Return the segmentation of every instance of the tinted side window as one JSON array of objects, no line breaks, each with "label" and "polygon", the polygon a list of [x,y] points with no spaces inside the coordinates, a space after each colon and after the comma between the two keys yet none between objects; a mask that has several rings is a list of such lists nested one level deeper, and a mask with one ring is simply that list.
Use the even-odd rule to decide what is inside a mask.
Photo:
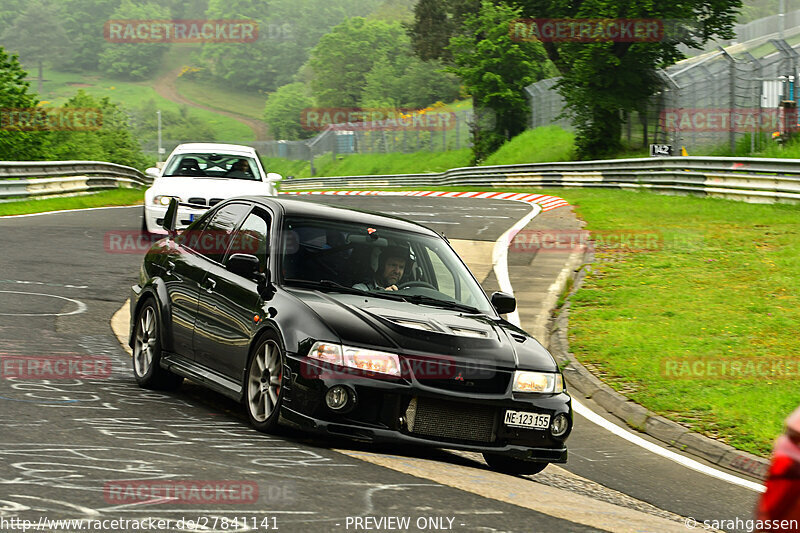
[{"label": "tinted side window", "polygon": [[269,215],[258,210],[253,212],[247,217],[234,237],[228,256],[238,253],[254,255],[259,259],[260,271],[264,272],[267,265],[267,258],[269,238]]},{"label": "tinted side window", "polygon": [[184,245],[192,249],[214,261],[221,262],[232,241],[233,232],[251,207],[245,204],[236,203],[226,205],[213,214],[209,222],[200,233],[196,232],[188,236]]}]

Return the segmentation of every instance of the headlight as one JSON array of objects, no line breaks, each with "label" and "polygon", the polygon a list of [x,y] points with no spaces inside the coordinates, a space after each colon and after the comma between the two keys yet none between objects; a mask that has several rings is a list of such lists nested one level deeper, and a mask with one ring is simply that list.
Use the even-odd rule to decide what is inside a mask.
[{"label": "headlight", "polygon": [[342,365],[342,350],[340,345],[330,343],[316,342],[308,353],[308,357],[313,358],[328,363]]},{"label": "headlight", "polygon": [[350,347],[344,347],[344,360],[345,366],[396,376],[400,376],[400,369],[399,358],[396,354]]},{"label": "headlight", "polygon": [[514,373],[513,390],[515,392],[555,393],[563,392],[564,388],[563,383],[563,376],[559,373],[552,373],[525,371],[517,371]]},{"label": "headlight", "polygon": [[396,354],[323,342],[316,342],[308,352],[308,357],[332,364],[373,372],[396,376],[401,376],[399,358]]},{"label": "headlight", "polygon": [[180,202],[180,198],[172,196],[164,195],[158,195],[153,198],[153,204],[157,205],[168,206],[172,198],[174,198]]}]

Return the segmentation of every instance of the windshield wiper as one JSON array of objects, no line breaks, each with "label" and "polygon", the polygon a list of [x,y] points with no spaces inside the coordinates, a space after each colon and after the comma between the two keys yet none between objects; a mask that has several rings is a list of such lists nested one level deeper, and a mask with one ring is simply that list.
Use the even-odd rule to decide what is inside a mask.
[{"label": "windshield wiper", "polygon": [[411,303],[417,303],[424,304],[462,311],[472,314],[480,314],[485,315],[485,313],[471,306],[453,301],[443,300],[424,295],[401,295],[403,299]]},{"label": "windshield wiper", "polygon": [[339,292],[368,296],[379,297],[402,301],[404,298],[398,295],[382,292],[373,292],[346,286],[331,280],[325,280],[315,281],[289,278],[289,279],[284,280],[293,284],[301,285],[313,288],[324,289],[333,289]]}]

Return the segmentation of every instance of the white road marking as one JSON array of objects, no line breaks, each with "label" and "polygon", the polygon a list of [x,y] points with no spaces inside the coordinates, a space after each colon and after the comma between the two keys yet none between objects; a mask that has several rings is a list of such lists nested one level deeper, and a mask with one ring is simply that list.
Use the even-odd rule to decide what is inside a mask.
[{"label": "white road marking", "polygon": [[73,303],[77,306],[76,310],[66,313],[4,313],[0,312],[0,315],[7,316],[66,316],[83,313],[87,310],[87,306],[81,301],[57,295],[41,293],[32,293],[16,291],[10,291],[0,290],[0,293],[42,296],[56,298],[66,300]]},{"label": "white road marking", "polygon": [[0,219],[12,219],[16,218],[40,216],[53,214],[68,213],[99,210],[118,209],[140,208],[144,206],[140,205],[126,206],[113,206],[89,208],[60,210],[29,214],[9,215],[0,216]]},{"label": "white road marking", "polygon": [[683,466],[718,479],[758,492],[765,492],[765,487],[758,483],[733,475],[703,464],[695,460],[664,448],[641,437],[609,421],[594,412],[573,397],[573,410],[588,420],[627,441],[643,448],[655,454],[670,460]]},{"label": "white road marking", "polygon": [[[514,294],[509,275],[507,262],[508,250],[509,244],[515,235],[522,229],[536,216],[542,212],[542,207],[536,204],[527,204],[531,206],[531,212],[520,219],[510,228],[499,237],[495,242],[492,254],[492,262],[494,272],[501,290],[511,295]],[[508,321],[517,326],[521,326],[518,311],[513,312],[508,314]]]},{"label": "white road marking", "polygon": [[59,287],[68,288],[85,289],[90,287],[83,285],[75,285],[51,283],[41,282],[36,281],[14,280],[0,279],[0,283],[9,283],[31,285],[55,286]]}]

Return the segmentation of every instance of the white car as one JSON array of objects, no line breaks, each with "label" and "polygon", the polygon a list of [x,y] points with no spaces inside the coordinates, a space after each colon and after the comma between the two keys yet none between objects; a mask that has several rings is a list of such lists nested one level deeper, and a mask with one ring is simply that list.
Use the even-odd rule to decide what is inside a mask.
[{"label": "white car", "polygon": [[177,224],[179,229],[185,227],[211,207],[230,197],[248,195],[276,196],[276,183],[283,178],[277,173],[265,173],[255,149],[247,146],[213,143],[189,143],[177,146],[172,152],[161,170],[154,168],[147,169],[146,174],[154,179],[152,186],[145,191],[142,231],[146,233],[163,233],[161,225],[171,198],[177,198],[183,205],[179,207]]}]

